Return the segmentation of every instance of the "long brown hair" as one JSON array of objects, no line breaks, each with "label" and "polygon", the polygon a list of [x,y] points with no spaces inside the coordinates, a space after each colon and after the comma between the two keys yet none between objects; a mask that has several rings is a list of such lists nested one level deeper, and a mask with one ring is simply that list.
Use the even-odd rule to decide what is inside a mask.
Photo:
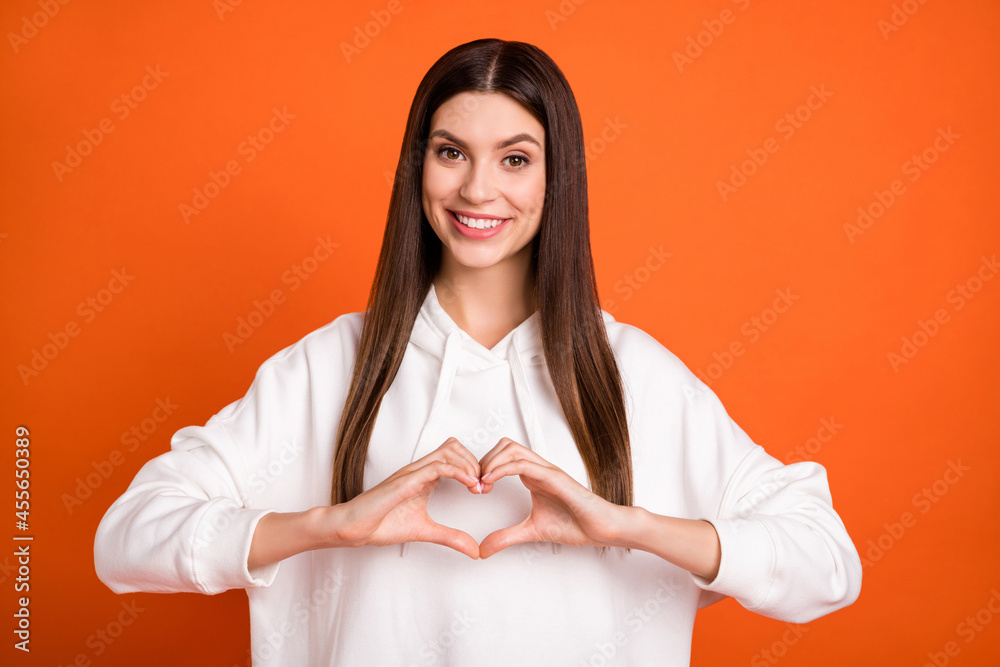
[{"label": "long brown hair", "polygon": [[540,229],[532,243],[532,260],[545,359],[556,393],[588,473],[592,490],[613,503],[632,505],[633,493],[630,445],[621,378],[606,333],[599,304],[590,244],[584,140],[578,108],[567,80],[549,56],[535,46],[523,42],[481,39],[453,48],[432,66],[419,84],[410,109],[394,181],[383,240],[361,333],[352,379],[339,426],[334,462],[331,500],[335,504],[352,499],[363,491],[363,473],[373,427],[383,398],[401,364],[415,318],[441,262],[441,244],[425,217],[422,205],[422,170],[432,114],[443,103],[460,92],[501,92],[516,100],[537,118],[545,130],[546,190]]}]

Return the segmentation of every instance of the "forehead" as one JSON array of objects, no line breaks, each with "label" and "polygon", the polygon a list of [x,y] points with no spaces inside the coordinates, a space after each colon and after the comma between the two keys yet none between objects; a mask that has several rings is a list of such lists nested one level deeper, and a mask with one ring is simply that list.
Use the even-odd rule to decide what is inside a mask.
[{"label": "forehead", "polygon": [[471,92],[464,92],[452,96],[437,108],[431,118],[430,130],[446,129],[456,134],[464,132],[471,134],[470,139],[480,136],[493,138],[503,135],[526,131],[531,133],[541,141],[544,136],[544,128],[529,110],[508,95],[496,92],[487,93]]}]

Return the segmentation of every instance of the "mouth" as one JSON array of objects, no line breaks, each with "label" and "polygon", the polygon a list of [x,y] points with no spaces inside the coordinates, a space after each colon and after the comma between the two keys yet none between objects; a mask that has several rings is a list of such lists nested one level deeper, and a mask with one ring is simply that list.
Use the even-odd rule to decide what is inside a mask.
[{"label": "mouth", "polygon": [[448,210],[448,213],[460,224],[470,229],[483,230],[493,229],[509,221],[512,218],[502,218],[491,216],[470,216],[454,211]]},{"label": "mouth", "polygon": [[448,216],[451,220],[453,225],[461,235],[470,239],[483,240],[499,234],[513,218],[504,218],[482,215],[471,216],[464,213],[446,209]]}]

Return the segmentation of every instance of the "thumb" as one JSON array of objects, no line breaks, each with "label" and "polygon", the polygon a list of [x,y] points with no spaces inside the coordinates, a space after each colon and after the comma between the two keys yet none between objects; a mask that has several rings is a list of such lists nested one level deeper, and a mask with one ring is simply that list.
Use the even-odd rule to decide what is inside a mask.
[{"label": "thumb", "polygon": [[517,524],[490,533],[479,546],[480,557],[484,559],[508,547],[527,542],[538,541],[538,537],[530,517]]},{"label": "thumb", "polygon": [[429,542],[451,548],[474,559],[480,559],[480,546],[468,533],[457,529],[444,526],[428,519],[426,529],[422,533],[419,541]]}]

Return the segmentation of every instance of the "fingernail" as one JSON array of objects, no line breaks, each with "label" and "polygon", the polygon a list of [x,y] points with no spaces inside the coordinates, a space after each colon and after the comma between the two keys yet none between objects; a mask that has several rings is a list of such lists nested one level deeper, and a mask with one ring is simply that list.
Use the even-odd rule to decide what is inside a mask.
[{"label": "fingernail", "polygon": [[484,486],[482,482],[480,481],[478,482],[477,483],[477,491],[478,493],[482,493],[483,487]]}]

